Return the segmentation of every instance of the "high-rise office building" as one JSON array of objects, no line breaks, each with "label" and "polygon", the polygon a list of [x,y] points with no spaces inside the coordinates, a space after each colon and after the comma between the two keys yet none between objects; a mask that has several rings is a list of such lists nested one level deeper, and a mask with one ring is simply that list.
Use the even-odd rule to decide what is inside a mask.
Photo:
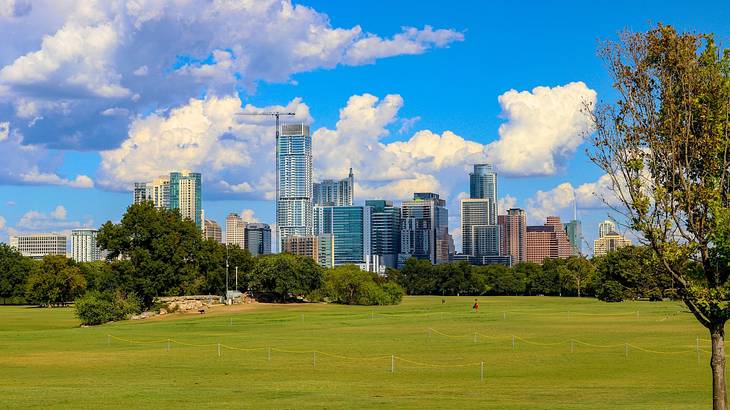
[{"label": "high-rise office building", "polygon": [[352,206],[354,195],[354,175],[351,167],[348,177],[338,181],[332,180],[324,180],[321,182],[313,184],[313,204],[324,206]]},{"label": "high-rise office building", "polygon": [[50,233],[40,233],[42,234],[14,235],[9,237],[10,247],[14,248],[24,256],[39,260],[48,255],[59,255],[66,256],[67,236]]},{"label": "high-rise office building", "polygon": [[444,200],[439,198],[439,194],[431,193],[415,193],[413,200],[403,202],[402,209],[403,226],[401,232],[401,261],[408,257],[415,257],[421,259],[427,259],[434,263],[443,263],[449,261],[449,252],[452,246],[452,240],[448,230],[448,211]]},{"label": "high-rise office building", "polygon": [[496,206],[494,201],[489,198],[484,198],[480,199],[461,199],[462,254],[480,257],[483,256],[494,256],[499,255],[500,245],[500,231],[496,219],[492,221],[492,215],[496,213],[493,208]]},{"label": "high-rise office building", "polygon": [[371,224],[371,234],[372,254],[377,255],[381,264],[387,267],[396,268],[400,251],[401,237],[401,208],[393,205],[392,201],[380,200],[367,200],[364,205],[372,207]]},{"label": "high-rise office building", "polygon": [[318,258],[317,260],[319,265],[326,268],[333,268],[335,265],[335,242],[334,235],[330,234],[317,235],[318,253]]},{"label": "high-rise office building", "polygon": [[186,172],[171,172],[169,175],[160,177],[148,183],[138,182],[134,183],[133,201],[136,204],[146,201],[152,202],[156,207],[169,209],[178,210],[182,218],[190,220],[196,223],[199,228],[203,230],[202,221],[202,179],[200,173]]},{"label": "high-rise office building", "polygon": [[227,245],[237,245],[242,249],[246,249],[245,236],[245,230],[246,224],[238,213],[229,213],[226,219],[226,224],[225,241]]},{"label": "high-rise office building", "polygon": [[371,216],[372,208],[368,206],[314,206],[314,231],[316,235],[334,235],[334,264],[337,266],[345,264],[355,264],[364,263],[372,253],[371,242]]},{"label": "high-rise office building", "polygon": [[[277,187],[277,207],[276,211],[277,237],[280,244],[289,236],[304,236],[311,235],[313,231],[312,212],[312,141],[309,126],[302,124],[289,124],[281,126],[281,131],[276,143]],[[284,249],[280,245],[279,249]]]},{"label": "high-rise office building", "polygon": [[632,245],[632,241],[621,235],[615,230],[616,226],[613,222],[607,220],[599,224],[599,238],[594,241],[594,256],[603,256],[620,248]]},{"label": "high-rise office building", "polygon": [[254,256],[266,254],[271,254],[271,230],[269,224],[257,223],[247,223],[245,226],[245,248]]},{"label": "high-rise office building", "polygon": [[319,244],[318,237],[314,235],[307,235],[305,236],[289,236],[282,239],[282,252],[311,258],[318,262],[319,262],[319,258],[318,254],[319,248]]},{"label": "high-rise office building", "polygon": [[559,217],[555,216],[548,216],[546,223],[542,226],[528,226],[526,230],[527,232],[527,261],[542,264],[545,258],[556,259],[567,258],[571,256],[571,246]]},{"label": "high-rise office building", "polygon": [[515,264],[527,261],[527,232],[526,215],[523,209],[516,208],[508,209],[506,215],[498,215],[498,224],[500,227],[500,254],[506,256],[510,256],[513,264]]},{"label": "high-rise office building", "polygon": [[580,256],[582,253],[582,232],[581,221],[574,219],[569,222],[564,224],[564,228],[569,241],[571,245],[571,252],[572,256]]},{"label": "high-rise office building", "polygon": [[498,211],[497,208],[497,175],[492,164],[474,164],[473,168],[473,172],[469,174],[470,178],[470,199],[489,199],[493,203],[492,210],[490,214],[490,224],[496,224]]},{"label": "high-rise office building", "polygon": [[203,236],[208,239],[212,239],[218,243],[222,243],[222,232],[221,227],[216,221],[208,219],[204,219],[203,224]]},{"label": "high-rise office building", "polygon": [[98,231],[95,229],[75,229],[71,231],[72,255],[73,260],[80,262],[90,262],[99,260],[101,253],[96,241]]},{"label": "high-rise office building", "polygon": [[612,232],[617,232],[618,230],[616,225],[614,221],[609,220],[605,220],[599,224],[599,230],[598,228],[599,238],[600,238]]}]

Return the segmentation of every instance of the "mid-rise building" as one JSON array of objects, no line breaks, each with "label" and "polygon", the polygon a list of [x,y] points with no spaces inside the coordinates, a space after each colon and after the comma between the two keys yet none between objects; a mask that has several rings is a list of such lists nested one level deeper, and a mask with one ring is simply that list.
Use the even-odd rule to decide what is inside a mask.
[{"label": "mid-rise building", "polygon": [[96,261],[101,259],[101,253],[96,240],[98,231],[95,229],[85,228],[87,229],[75,229],[71,231],[72,253],[72,259],[78,262],[89,262]]},{"label": "mid-rise building", "polygon": [[269,224],[257,223],[247,223],[244,228],[245,232],[245,248],[254,256],[267,254],[271,254],[271,230]]},{"label": "mid-rise building", "polygon": [[582,253],[582,232],[581,221],[574,219],[569,222],[564,224],[564,228],[569,241],[571,245],[571,252],[572,256],[580,256]]},{"label": "mid-rise building", "polygon": [[246,249],[245,234],[245,230],[246,224],[238,213],[229,213],[226,219],[226,224],[225,241],[227,245],[236,245],[242,249]]},{"label": "mid-rise building", "polygon": [[222,243],[222,230],[220,225],[216,221],[208,219],[204,219],[203,232],[203,236],[208,239],[212,239],[218,243]]},{"label": "mid-rise building", "polygon": [[399,260],[404,260],[410,257],[429,260],[434,264],[448,262],[453,243],[448,231],[448,211],[444,200],[439,198],[439,194],[431,193],[415,193],[413,200],[403,201],[402,208],[401,253]]},{"label": "mid-rise building", "polygon": [[616,225],[614,221],[609,220],[605,220],[599,224],[599,230],[598,228],[599,238],[600,238],[612,232],[617,232],[618,230]]},{"label": "mid-rise building", "polygon": [[523,209],[516,208],[508,209],[506,215],[498,215],[498,224],[500,227],[500,255],[510,256],[513,264],[516,264],[527,261],[527,230],[526,215]]},{"label": "mid-rise building", "polygon": [[150,182],[134,182],[133,200],[135,204],[147,201],[151,202],[159,208],[178,210],[181,216],[194,222],[202,231],[202,178],[200,173],[186,172],[172,172],[168,175],[162,176]]},{"label": "mid-rise building", "polygon": [[352,206],[354,197],[354,177],[352,168],[350,168],[348,177],[338,181],[332,180],[324,180],[321,182],[313,184],[313,204],[323,206]]},{"label": "mid-rise building", "polygon": [[620,248],[632,245],[631,241],[615,231],[609,231],[603,233],[598,239],[594,240],[594,256],[603,256]]},{"label": "mid-rise building", "polygon": [[555,216],[548,216],[546,223],[542,226],[529,226],[526,228],[527,234],[527,261],[542,264],[544,259],[548,258],[552,259],[567,258],[571,256],[571,246],[559,217]]},{"label": "mid-rise building", "polygon": [[319,244],[318,237],[314,235],[308,235],[306,236],[288,236],[282,239],[282,252],[311,258],[319,262]]},{"label": "mid-rise building", "polygon": [[318,258],[317,260],[319,265],[326,268],[333,268],[335,265],[335,242],[334,235],[330,234],[317,235],[318,249]]},{"label": "mid-rise building", "polygon": [[400,251],[401,237],[401,208],[393,205],[392,201],[380,200],[366,200],[365,205],[372,208],[371,221],[371,238],[372,254],[378,256],[378,262],[387,267],[396,268]]},{"label": "mid-rise building", "polygon": [[372,254],[371,241],[371,218],[372,208],[368,206],[314,206],[314,231],[316,235],[334,235],[334,265],[365,263],[368,256]]},{"label": "mid-rise building", "polygon": [[14,235],[9,237],[10,247],[15,249],[24,256],[39,260],[48,255],[59,255],[66,256],[67,240],[67,236],[50,233],[42,233],[40,234]]},{"label": "mid-rise building", "polygon": [[302,124],[288,124],[281,126],[281,132],[277,134],[276,148],[277,184],[277,207],[276,211],[277,237],[280,244],[279,249],[284,249],[281,245],[284,239],[290,236],[307,236],[313,233],[312,208],[312,141],[309,126]]},{"label": "mid-rise building", "polygon": [[493,208],[496,206],[494,200],[487,198],[479,199],[461,199],[462,254],[480,257],[483,256],[492,256],[499,255],[500,245],[500,230],[496,218],[492,221],[492,215],[496,213]]}]

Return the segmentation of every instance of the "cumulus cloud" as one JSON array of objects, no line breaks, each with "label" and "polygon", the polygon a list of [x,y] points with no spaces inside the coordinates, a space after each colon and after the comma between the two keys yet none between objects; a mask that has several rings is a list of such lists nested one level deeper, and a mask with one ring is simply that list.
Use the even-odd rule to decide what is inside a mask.
[{"label": "cumulus cloud", "polygon": [[54,209],[47,213],[34,210],[27,211],[20,219],[14,228],[8,229],[14,232],[49,231],[61,232],[85,226],[90,226],[94,222],[90,220],[82,224],[81,222],[67,219],[67,211],[64,206],[58,204]]},{"label": "cumulus cloud", "polygon": [[537,191],[533,197],[527,200],[527,217],[533,223],[543,223],[546,217],[552,215],[568,215],[572,208],[574,199],[579,209],[600,209],[617,204],[617,199],[612,190],[613,186],[612,178],[605,174],[594,181],[575,186],[568,182],[562,183],[548,191]]},{"label": "cumulus cloud", "polygon": [[590,128],[590,120],[583,110],[587,104],[592,106],[596,100],[596,92],[588,87],[582,82],[573,82],[563,86],[551,87],[538,86],[531,91],[510,90],[498,97],[506,122],[499,127],[499,139],[487,145],[487,160],[495,164],[502,175],[525,176],[552,175],[561,170],[583,140],[585,134]]},{"label": "cumulus cloud", "polygon": [[5,229],[6,223],[6,219],[4,217],[0,216],[0,231]]},{"label": "cumulus cloud", "polygon": [[[370,64],[381,58],[410,54],[418,54],[463,40],[463,33],[450,29],[406,27],[390,38],[367,32],[361,26],[333,27],[327,15],[309,7],[283,0],[231,1],[226,0],[196,1],[130,1],[72,0],[68,2],[37,0],[30,14],[30,2],[23,0],[3,0],[0,4],[0,18],[26,15],[22,18],[10,18],[0,24],[0,38],[11,40],[0,49],[0,102],[0,115],[12,115],[11,125],[21,127],[29,143],[41,142],[55,148],[114,149],[127,127],[127,120],[116,115],[97,115],[111,107],[126,110],[134,116],[151,108],[177,106],[204,89],[208,95],[225,96],[243,89],[253,93],[258,82],[290,82],[297,73],[348,65]],[[19,119],[38,117],[32,128]],[[24,105],[11,103],[23,99]]]},{"label": "cumulus cloud", "polygon": [[79,175],[73,180],[63,178],[57,174],[40,172],[35,166],[30,172],[20,174],[20,180],[29,183],[34,184],[57,185],[66,186],[74,188],[93,188],[94,186],[93,180],[89,177],[85,175]]},{"label": "cumulus cloud", "polygon": [[251,209],[245,209],[241,211],[241,217],[245,222],[252,223],[256,223],[261,222],[256,218],[255,213],[255,211]]},{"label": "cumulus cloud", "polygon": [[498,210],[500,214],[506,214],[507,209],[515,208],[517,205],[517,199],[510,195],[506,195],[498,200]]}]

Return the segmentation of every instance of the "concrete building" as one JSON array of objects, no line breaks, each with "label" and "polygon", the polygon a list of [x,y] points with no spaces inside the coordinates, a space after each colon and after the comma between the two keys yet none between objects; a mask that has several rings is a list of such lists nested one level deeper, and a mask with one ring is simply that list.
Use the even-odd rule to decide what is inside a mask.
[{"label": "concrete building", "polygon": [[271,254],[271,230],[269,224],[257,223],[247,223],[244,228],[245,232],[245,248],[254,256],[267,254]]},{"label": "concrete building", "polygon": [[276,143],[276,168],[277,188],[276,197],[277,201],[276,218],[279,249],[285,249],[281,245],[288,236],[308,236],[313,234],[312,206],[312,192],[313,188],[312,177],[312,141],[309,126],[301,124],[282,125]]},{"label": "concrete building", "polygon": [[615,222],[614,222],[610,220],[605,220],[599,224],[598,232],[599,234],[599,238],[601,238],[606,235],[613,232],[618,232],[617,226],[616,226]]},{"label": "concrete building", "polygon": [[67,236],[50,233],[42,233],[40,234],[14,235],[9,237],[10,247],[14,248],[24,256],[39,260],[48,255],[59,255],[66,256],[67,240]]},{"label": "concrete building", "polygon": [[461,199],[462,254],[480,257],[483,256],[492,256],[499,255],[500,247],[500,230],[496,218],[492,221],[492,216],[495,212],[494,207],[496,206],[494,200],[487,198],[479,199]]},{"label": "concrete building", "polygon": [[208,219],[204,219],[203,234],[205,238],[212,239],[218,243],[222,243],[222,230],[220,225],[216,221]]},{"label": "concrete building", "polygon": [[602,236],[594,241],[594,257],[599,256],[603,256],[620,248],[623,247],[632,245],[632,241],[626,238],[614,231],[610,231],[608,232],[604,232]]},{"label": "concrete building", "polygon": [[314,259],[315,261],[319,261],[319,244],[318,237],[314,235],[309,235],[305,236],[290,236],[283,238],[282,245],[282,252],[308,257]]},{"label": "concrete building", "polygon": [[150,182],[134,182],[133,202],[137,204],[146,201],[152,202],[158,208],[177,210],[183,218],[193,221],[202,231],[202,177],[200,173],[186,172],[172,172],[168,175],[160,177]]},{"label": "concrete building", "polygon": [[434,264],[448,262],[450,253],[453,248],[453,242],[448,231],[448,211],[444,200],[439,198],[439,194],[431,193],[415,193],[413,200],[403,201],[402,208],[401,253],[398,260],[404,260],[410,257],[429,260]]},{"label": "concrete building", "polygon": [[378,261],[387,267],[396,268],[399,254],[401,241],[400,237],[401,231],[401,208],[393,205],[392,201],[380,200],[366,200],[365,205],[372,208],[371,221],[371,237],[372,255],[378,256]]},{"label": "concrete building", "polygon": [[352,168],[350,168],[348,177],[338,181],[332,180],[324,180],[321,182],[313,184],[313,205],[328,206],[352,206],[354,197],[354,177]]},{"label": "concrete building", "polygon": [[319,265],[326,268],[333,268],[335,265],[335,240],[334,235],[330,234],[323,234],[317,236],[318,248],[318,258],[317,260]]},{"label": "concrete building", "polygon": [[513,264],[516,264],[527,261],[527,232],[526,215],[523,209],[516,208],[508,209],[506,215],[498,215],[498,224],[500,227],[500,255],[510,256]]},{"label": "concrete building", "polygon": [[95,229],[86,228],[88,229],[75,229],[71,231],[72,253],[72,259],[78,262],[89,262],[96,261],[101,259],[101,252],[97,244],[96,238],[98,231]]},{"label": "concrete building", "polygon": [[316,235],[334,235],[334,266],[349,264],[365,263],[367,257],[372,254],[371,239],[371,220],[372,208],[368,206],[314,206],[314,231]]},{"label": "concrete building", "polygon": [[245,236],[245,230],[246,224],[241,217],[241,216],[235,213],[230,213],[226,218],[225,244],[230,245],[237,245],[242,249],[246,249]]},{"label": "concrete building", "polygon": [[571,254],[571,246],[559,217],[555,216],[548,216],[546,223],[542,226],[529,226],[526,228],[527,234],[527,261],[542,264],[545,258],[555,259],[562,258],[568,258]]}]

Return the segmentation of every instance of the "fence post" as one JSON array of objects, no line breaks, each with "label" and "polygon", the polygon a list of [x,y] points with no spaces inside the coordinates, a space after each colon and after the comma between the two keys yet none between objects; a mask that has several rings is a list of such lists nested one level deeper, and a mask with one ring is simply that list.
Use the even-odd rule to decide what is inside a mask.
[{"label": "fence post", "polygon": [[571,353],[575,352],[574,351],[574,340],[571,339],[571,345],[570,343]]},{"label": "fence post", "polygon": [[268,350],[268,360],[270,363],[271,359],[271,348],[269,345]]},{"label": "fence post", "polygon": [[484,379],[484,363],[482,360],[480,367],[480,381],[483,381]]},{"label": "fence post", "polygon": [[503,312],[503,320],[506,320],[506,312]]},{"label": "fence post", "polygon": [[628,359],[629,351],[629,347],[628,343],[625,343],[625,359]]},{"label": "fence post", "polygon": [[168,339],[167,342],[167,351],[170,351],[170,346],[171,348],[170,343],[170,339]]},{"label": "fence post", "polygon": [[515,350],[516,340],[515,342],[515,337],[513,334],[512,339],[512,346],[513,350]]},{"label": "fence post", "polygon": [[393,355],[391,355],[391,373],[394,373],[395,369],[395,356]]},{"label": "fence post", "polygon": [[218,357],[222,356],[221,355],[221,344],[219,343],[218,342],[217,347]]},{"label": "fence post", "polygon": [[111,336],[109,335],[107,335],[107,345],[110,346]]}]

